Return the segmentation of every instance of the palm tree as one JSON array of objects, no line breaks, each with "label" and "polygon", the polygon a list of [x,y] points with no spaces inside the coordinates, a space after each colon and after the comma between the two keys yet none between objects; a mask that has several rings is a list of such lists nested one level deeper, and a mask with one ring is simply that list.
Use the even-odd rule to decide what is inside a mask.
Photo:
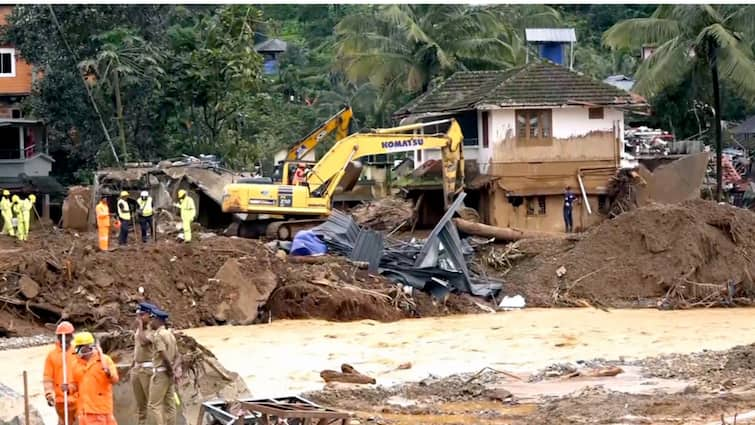
[{"label": "palm tree", "polygon": [[651,17],[624,20],[611,27],[604,35],[604,43],[614,49],[639,48],[645,45],[657,46],[655,53],[639,67],[636,74],[637,82],[636,90],[650,98],[664,89],[696,75],[709,74],[711,85],[715,119],[716,155],[716,198],[721,201],[722,189],[722,151],[720,79],[724,80],[743,97],[751,100],[755,99],[755,61],[753,57],[753,39],[755,35],[755,7],[751,5],[665,5],[657,8]]},{"label": "palm tree", "polygon": [[[370,82],[378,88],[395,88],[399,91],[413,93],[424,91],[433,78],[450,74],[456,71],[474,69],[505,69],[523,62],[525,57],[521,38],[524,28],[517,28],[510,24],[514,19],[506,13],[512,8],[497,6],[436,5],[417,5],[382,5],[365,8],[361,12],[346,16],[336,27],[337,65],[353,83]],[[559,16],[552,9],[542,8],[530,14],[517,14],[516,19],[542,19],[549,16],[551,22]]]},{"label": "palm tree", "polygon": [[149,44],[132,30],[123,28],[118,28],[99,35],[95,38],[102,43],[94,59],[83,60],[79,65],[80,69],[88,76],[87,80],[93,85],[102,82],[102,86],[110,89],[114,98],[119,137],[124,162],[128,162],[128,157],[123,102],[123,87],[149,80],[157,83],[156,75],[164,72],[159,65],[159,54],[151,48]]}]

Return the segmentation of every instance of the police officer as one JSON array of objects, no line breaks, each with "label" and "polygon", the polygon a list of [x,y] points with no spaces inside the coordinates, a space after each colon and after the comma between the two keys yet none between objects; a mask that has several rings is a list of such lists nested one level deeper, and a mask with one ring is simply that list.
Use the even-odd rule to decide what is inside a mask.
[{"label": "police officer", "polygon": [[563,213],[566,233],[571,233],[573,230],[573,206],[577,199],[576,195],[571,191],[571,186],[566,186],[564,194],[564,200]]},{"label": "police officer", "polygon": [[172,332],[165,327],[169,314],[155,307],[152,312],[151,328],[155,329],[152,337],[153,347],[153,374],[150,382],[147,421],[147,425],[176,425],[176,388],[175,383],[180,371],[176,339]]},{"label": "police officer", "polygon": [[147,243],[147,230],[149,230],[149,234],[154,238],[153,230],[153,202],[152,197],[150,197],[147,191],[141,191],[139,200],[137,198],[139,220],[142,242]]},{"label": "police officer", "polygon": [[120,222],[119,243],[122,246],[127,244],[129,229],[130,231],[130,224],[132,219],[130,207],[127,200],[129,195],[128,191],[122,191],[117,202],[117,214]]},{"label": "police officer", "polygon": [[138,425],[142,425],[146,424],[150,382],[153,372],[154,365],[152,361],[153,356],[152,331],[150,327],[151,315],[156,307],[150,303],[142,302],[138,304],[137,313],[135,335],[134,358],[131,371],[131,383],[137,407],[137,421]]}]

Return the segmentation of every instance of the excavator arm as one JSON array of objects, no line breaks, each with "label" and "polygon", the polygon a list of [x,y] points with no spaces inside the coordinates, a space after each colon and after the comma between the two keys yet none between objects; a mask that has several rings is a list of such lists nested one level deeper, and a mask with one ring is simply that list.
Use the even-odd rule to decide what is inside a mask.
[{"label": "excavator arm", "polygon": [[[314,197],[323,198],[329,203],[350,161],[366,156],[440,148],[442,153],[444,200],[446,208],[452,202],[457,190],[457,179],[464,177],[462,148],[463,136],[459,125],[453,118],[433,122],[376,130],[370,133],[357,133],[340,140],[317,162],[308,175],[307,182],[310,192]],[[444,125],[448,123],[448,130],[443,134],[424,134],[420,131],[431,126]]]},{"label": "excavator arm", "polygon": [[315,129],[306,136],[291,146],[284,161],[296,161],[302,159],[318,145],[325,137],[334,132],[336,133],[336,140],[340,140],[348,136],[350,124],[353,114],[352,108],[347,106],[326,121],[319,127]]}]

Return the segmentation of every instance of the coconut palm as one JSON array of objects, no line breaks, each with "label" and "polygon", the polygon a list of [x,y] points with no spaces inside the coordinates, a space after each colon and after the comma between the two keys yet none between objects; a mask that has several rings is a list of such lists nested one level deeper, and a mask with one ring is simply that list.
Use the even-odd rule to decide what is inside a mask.
[{"label": "coconut palm", "polygon": [[649,97],[657,94],[663,89],[695,76],[706,75],[710,78],[715,117],[716,155],[716,196],[720,201],[722,192],[722,151],[720,79],[725,81],[744,98],[755,100],[755,61],[753,57],[753,39],[755,35],[755,8],[751,5],[666,5],[658,7],[651,17],[625,20],[613,25],[604,35],[604,43],[614,49],[639,48],[645,45],[658,46],[653,55],[641,64],[636,73],[637,84],[635,90]]},{"label": "coconut palm", "polygon": [[123,99],[123,88],[130,85],[139,83],[149,79],[157,83],[157,79],[151,77],[164,72],[159,65],[159,54],[152,49],[147,42],[136,34],[133,30],[122,28],[117,28],[95,37],[101,44],[95,58],[82,61],[79,66],[83,73],[87,74],[87,79],[91,85],[100,85],[111,90],[114,99],[120,144],[124,161],[128,161],[128,155],[125,126]]},{"label": "coconut palm", "polygon": [[435,5],[384,5],[368,7],[359,13],[352,14],[342,19],[336,27],[338,68],[354,83],[370,82],[378,88],[400,88],[402,92],[414,93],[425,90],[433,78],[450,74],[458,70],[505,69],[521,63],[525,57],[522,43],[523,29],[514,27],[511,23],[518,19],[543,20],[548,18],[551,22],[559,17],[553,9],[542,7],[529,14],[506,15],[512,8],[497,6]]}]

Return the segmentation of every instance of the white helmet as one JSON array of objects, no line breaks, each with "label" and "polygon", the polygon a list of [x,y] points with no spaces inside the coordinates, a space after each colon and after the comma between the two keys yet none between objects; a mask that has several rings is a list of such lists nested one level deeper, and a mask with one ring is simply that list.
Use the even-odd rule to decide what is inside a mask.
[{"label": "white helmet", "polygon": [[141,191],[140,196],[144,198],[148,197],[148,192],[146,191]]}]

